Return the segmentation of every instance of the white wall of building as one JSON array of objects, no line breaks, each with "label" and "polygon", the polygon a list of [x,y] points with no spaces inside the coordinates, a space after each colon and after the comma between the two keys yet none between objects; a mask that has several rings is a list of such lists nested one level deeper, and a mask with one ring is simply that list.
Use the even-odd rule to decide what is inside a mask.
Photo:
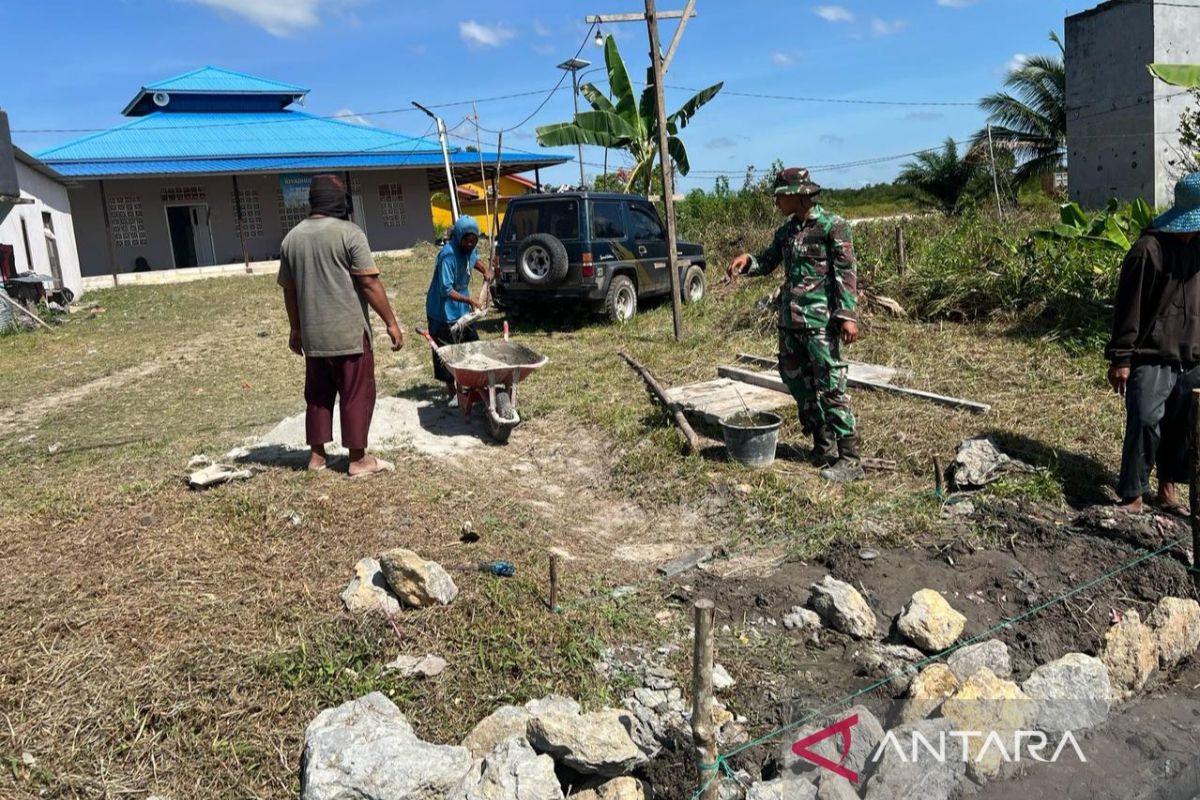
[{"label": "white wall of building", "polygon": [[[193,190],[190,195],[204,198],[179,202],[208,204],[216,264],[241,263],[242,251],[237,231],[232,176],[215,176],[106,180],[102,183],[111,208],[117,198],[136,198],[144,233],[144,243],[113,243],[112,249],[118,272],[133,272],[136,258],[144,257],[153,270],[175,267],[163,197],[165,192]],[[374,251],[401,249],[433,238],[427,173],[423,170],[352,171],[352,175],[361,188],[367,235]],[[258,225],[248,219],[246,249],[251,262],[277,259],[284,232],[277,174],[238,176],[238,188],[258,201]],[[106,234],[99,181],[87,181],[71,191],[71,202],[75,210],[75,232],[80,244],[83,276],[111,275],[108,238]],[[399,183],[403,196],[403,215],[384,215],[381,186]]]},{"label": "white wall of building", "polygon": [[21,196],[33,202],[14,206],[0,224],[0,243],[13,245],[15,266],[18,272],[32,271],[53,276],[43,214],[49,215],[58,251],[62,285],[71,290],[77,298],[82,294],[81,269],[72,217],[72,210],[67,187],[18,160],[16,165]]},{"label": "white wall of building", "polygon": [[1115,0],[1067,18],[1065,28],[1067,83],[1067,128],[1069,191],[1071,198],[1090,208],[1100,207],[1112,197],[1128,202],[1139,197],[1161,207],[1171,204],[1174,185],[1180,173],[1178,131],[1180,116],[1190,101],[1188,95],[1153,78],[1145,66],[1152,62],[1195,63],[1200,56],[1200,16],[1194,9]]}]

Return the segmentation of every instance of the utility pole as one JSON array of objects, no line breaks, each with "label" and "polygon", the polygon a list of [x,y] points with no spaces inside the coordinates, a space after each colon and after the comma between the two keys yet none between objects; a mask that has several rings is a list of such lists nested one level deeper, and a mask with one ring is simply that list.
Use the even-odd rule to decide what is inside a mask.
[{"label": "utility pole", "polygon": [[437,127],[444,163],[453,218],[452,223],[457,220],[460,215],[457,197],[457,191],[453,176],[448,149],[448,137],[444,121],[419,103],[412,101],[413,105],[435,121]]},{"label": "utility pole", "polygon": [[993,141],[991,124],[989,123],[987,127],[989,150],[991,165],[998,215],[1003,219],[1003,213],[998,185],[998,180]]},{"label": "utility pole", "polygon": [[[572,76],[573,86],[573,92],[574,112],[577,118],[579,112],[579,107],[578,103],[579,89],[578,76],[581,69],[590,66],[591,62],[582,59],[572,58],[558,65],[559,69],[570,71]],[[585,179],[583,157],[582,143],[577,145],[580,177],[580,189],[585,188]]]},{"label": "utility pole", "polygon": [[[667,238],[667,263],[671,287],[674,338],[677,342],[683,339],[681,288],[681,277],[678,273],[676,226],[674,203],[673,171],[669,155],[663,82],[665,73],[677,49],[687,23],[695,14],[694,8],[696,0],[688,0],[684,10],[656,12],[654,0],[645,0],[645,14],[600,15],[585,17],[586,22],[594,24],[644,20],[647,25],[656,96],[659,154],[662,179],[662,192],[666,216]],[[680,19],[680,23],[673,37],[665,58],[661,52],[658,29],[658,19]]]}]

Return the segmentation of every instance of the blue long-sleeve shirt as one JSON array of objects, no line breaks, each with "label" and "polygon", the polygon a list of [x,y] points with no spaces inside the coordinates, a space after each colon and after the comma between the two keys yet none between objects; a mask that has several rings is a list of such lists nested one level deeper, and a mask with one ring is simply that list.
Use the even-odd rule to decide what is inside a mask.
[{"label": "blue long-sleeve shirt", "polygon": [[478,259],[477,251],[473,248],[469,254],[464,254],[460,247],[461,238],[471,232],[478,237],[479,227],[472,217],[464,215],[455,222],[449,241],[438,254],[426,300],[426,315],[431,322],[453,323],[471,311],[470,304],[451,299],[450,292],[454,291],[463,296],[468,296],[471,273]]}]

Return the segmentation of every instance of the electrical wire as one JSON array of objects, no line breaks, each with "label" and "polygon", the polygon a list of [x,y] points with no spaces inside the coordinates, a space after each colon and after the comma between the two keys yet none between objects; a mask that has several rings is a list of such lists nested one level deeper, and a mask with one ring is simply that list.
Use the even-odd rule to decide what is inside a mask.
[{"label": "electrical wire", "polygon": [[[526,117],[520,122],[513,126],[496,130],[481,127],[481,130],[498,135],[521,128],[537,115],[547,104],[556,92],[560,90],[569,71],[564,69],[556,85],[547,94],[540,104]],[[582,52],[590,39],[591,33],[596,27],[596,23],[592,23],[572,59],[576,59]]]}]

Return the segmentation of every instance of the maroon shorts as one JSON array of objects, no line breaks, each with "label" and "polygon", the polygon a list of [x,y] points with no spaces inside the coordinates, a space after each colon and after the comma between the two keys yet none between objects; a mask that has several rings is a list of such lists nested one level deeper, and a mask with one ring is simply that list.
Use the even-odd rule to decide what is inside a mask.
[{"label": "maroon shorts", "polygon": [[369,337],[364,333],[363,352],[359,354],[329,357],[306,357],[306,377],[304,394],[307,405],[306,416],[306,439],[309,446],[321,446],[333,440],[333,413],[335,401],[340,400],[340,416],[342,443],[347,449],[366,449],[368,442],[368,435],[376,399],[376,389],[373,357]]}]

